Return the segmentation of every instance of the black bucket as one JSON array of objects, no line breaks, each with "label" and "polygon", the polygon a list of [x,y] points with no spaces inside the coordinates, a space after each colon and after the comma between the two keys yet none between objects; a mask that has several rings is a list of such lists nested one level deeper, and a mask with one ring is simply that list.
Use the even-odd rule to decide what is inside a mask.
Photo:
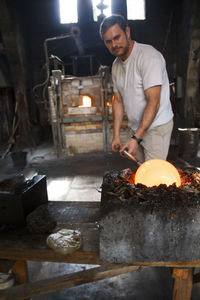
[{"label": "black bucket", "polygon": [[199,138],[199,128],[178,128],[179,138],[179,156],[184,159],[190,159],[188,160],[194,159],[196,158],[198,150]]},{"label": "black bucket", "polygon": [[16,168],[20,168],[21,169],[25,167],[27,163],[27,152],[23,151],[18,151],[20,152],[12,152],[11,155],[12,160],[14,165]]}]

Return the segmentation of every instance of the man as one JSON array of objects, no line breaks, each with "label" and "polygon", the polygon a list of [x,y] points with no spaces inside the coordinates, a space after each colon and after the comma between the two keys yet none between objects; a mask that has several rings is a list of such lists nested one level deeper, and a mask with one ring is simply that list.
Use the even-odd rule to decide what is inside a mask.
[{"label": "man", "polygon": [[[124,17],[117,15],[113,15],[104,19],[100,26],[100,34],[107,48],[116,57],[112,67],[112,74],[114,89],[113,116],[114,116],[114,130],[112,144],[112,150],[123,152],[125,149],[139,160],[143,162],[154,158],[163,159],[167,158],[173,126],[173,114],[169,97],[169,82],[164,59],[160,52],[149,45],[141,44],[131,40],[130,29]],[[124,112],[125,109],[133,134],[123,146],[120,139],[120,128],[122,123]]]}]

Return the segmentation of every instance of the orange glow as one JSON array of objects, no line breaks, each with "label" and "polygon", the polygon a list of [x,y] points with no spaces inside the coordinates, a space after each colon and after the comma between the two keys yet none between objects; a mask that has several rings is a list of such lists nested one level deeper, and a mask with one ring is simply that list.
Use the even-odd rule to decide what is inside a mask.
[{"label": "orange glow", "polygon": [[78,106],[81,107],[91,107],[92,105],[92,101],[91,97],[87,96],[82,96],[82,105]]},{"label": "orange glow", "polygon": [[170,163],[164,160],[157,159],[153,159],[143,163],[137,170],[135,176],[135,184],[141,183],[142,184],[148,186],[146,187],[158,186],[161,184],[166,184],[167,186],[171,185],[175,183],[178,188],[181,184],[181,179],[178,170]]},{"label": "orange glow", "polygon": [[107,101],[107,106],[110,107],[112,107],[112,103],[108,102]]}]

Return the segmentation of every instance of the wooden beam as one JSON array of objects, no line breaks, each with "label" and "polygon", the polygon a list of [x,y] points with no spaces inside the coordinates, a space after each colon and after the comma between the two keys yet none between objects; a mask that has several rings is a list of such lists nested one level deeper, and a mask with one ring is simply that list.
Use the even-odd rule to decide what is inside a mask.
[{"label": "wooden beam", "polygon": [[17,260],[34,261],[38,261],[59,262],[67,263],[88,264],[95,264],[100,265],[101,263],[97,252],[87,252],[77,251],[71,254],[65,255],[58,254],[53,251],[54,250],[48,249],[34,249],[26,248],[28,249],[16,248],[0,248],[0,258],[7,259],[13,259]]},{"label": "wooden beam", "polygon": [[40,281],[13,287],[5,290],[0,291],[0,300],[13,300],[13,299],[17,300],[21,299],[30,298],[37,296],[54,292],[60,290],[62,290],[81,285],[86,283],[93,282],[104,279],[109,278],[126,273],[136,271],[142,268],[141,267],[131,266],[117,267],[119,266],[108,265],[110,266],[103,266],[90,269],[74,273],[43,280]]},{"label": "wooden beam", "polygon": [[[100,260],[98,252],[81,251],[77,251],[71,254],[65,255],[57,254],[51,249],[46,249],[48,248],[43,249],[19,248],[11,248],[7,247],[3,248],[1,246],[0,251],[0,258],[3,259],[19,260],[26,261],[40,261],[57,262],[81,264],[105,265],[109,264]],[[185,268],[189,268],[200,267],[200,260],[196,260],[194,261],[183,261],[165,262],[161,261],[157,262],[137,262],[127,263],[130,265],[141,266],[164,267],[171,267],[176,268],[180,267]],[[115,265],[121,266],[128,264],[117,264]]]},{"label": "wooden beam", "polygon": [[183,269],[175,269],[177,268],[173,269],[172,276],[174,279],[173,299],[174,300],[190,300],[191,298],[192,289],[193,283],[193,268]]}]

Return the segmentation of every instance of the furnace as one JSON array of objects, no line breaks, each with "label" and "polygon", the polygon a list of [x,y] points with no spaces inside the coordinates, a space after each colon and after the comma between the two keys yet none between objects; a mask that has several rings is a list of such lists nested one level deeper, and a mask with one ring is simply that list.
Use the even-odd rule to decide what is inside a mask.
[{"label": "furnace", "polygon": [[[113,91],[112,82],[109,67],[101,66],[97,74],[93,76],[77,77],[75,76],[63,75],[60,70],[53,70],[51,78],[50,85],[48,89],[49,95],[50,114],[54,143],[58,153],[64,152],[65,154],[70,155],[102,151],[106,152],[110,151],[110,147],[113,134],[113,124],[112,111]],[[125,115],[121,132],[122,141],[126,141],[130,136],[127,119]]]},{"label": "furnace", "polygon": [[176,188],[175,184],[168,187],[164,184],[152,187],[147,187],[140,184],[134,185],[134,172],[129,169],[121,171],[115,171],[105,174],[102,186],[101,209],[100,234],[100,258],[102,261],[118,263],[171,261],[186,260],[196,260],[200,258],[200,186],[199,188],[200,177],[197,172],[188,173],[180,170],[182,186]]}]

